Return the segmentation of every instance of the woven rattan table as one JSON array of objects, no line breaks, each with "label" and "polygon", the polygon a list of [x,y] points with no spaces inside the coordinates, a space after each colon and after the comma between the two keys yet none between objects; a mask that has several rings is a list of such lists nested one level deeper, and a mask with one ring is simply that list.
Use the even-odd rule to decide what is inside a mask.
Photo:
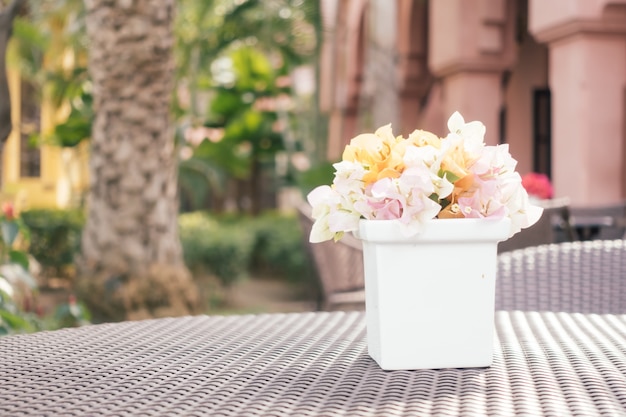
[{"label": "woven rattan table", "polygon": [[521,415],[587,416],[600,415],[615,416],[626,415],[626,315],[591,315],[556,313],[496,312],[495,362],[490,368],[405,371],[384,371],[367,355],[364,314],[360,312],[332,312],[213,317],[202,316],[95,325],[80,328],[0,338],[0,416],[102,416],[328,416]]}]

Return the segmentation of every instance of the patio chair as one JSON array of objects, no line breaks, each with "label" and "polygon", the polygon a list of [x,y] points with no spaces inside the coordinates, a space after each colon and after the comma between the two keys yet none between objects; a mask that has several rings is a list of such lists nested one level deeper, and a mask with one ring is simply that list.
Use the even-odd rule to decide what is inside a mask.
[{"label": "patio chair", "polygon": [[540,205],[545,209],[539,221],[530,227],[522,230],[509,239],[498,244],[498,253],[544,244],[557,243],[563,241],[574,241],[575,237],[569,223],[569,198],[559,198],[540,202]]},{"label": "patio chair", "polygon": [[626,240],[603,240],[568,242],[530,247],[499,254],[497,263],[496,296],[495,305],[497,310],[556,311],[605,314],[612,313],[617,314],[626,313]]},{"label": "patio chair", "polygon": [[304,203],[298,209],[299,220],[303,232],[304,244],[315,268],[321,292],[321,296],[318,302],[318,309],[325,310],[358,309],[364,308],[365,297],[364,286],[363,259],[362,243],[351,234],[346,234],[342,239],[336,242],[332,241],[317,243],[310,243],[308,239],[314,221],[311,217],[311,207]]},{"label": "patio chair", "polygon": [[615,204],[593,207],[580,207],[574,206],[570,207],[571,218],[570,219],[571,225],[575,232],[577,240],[592,240],[596,239],[603,240],[618,239],[623,237],[626,232],[626,199]]}]

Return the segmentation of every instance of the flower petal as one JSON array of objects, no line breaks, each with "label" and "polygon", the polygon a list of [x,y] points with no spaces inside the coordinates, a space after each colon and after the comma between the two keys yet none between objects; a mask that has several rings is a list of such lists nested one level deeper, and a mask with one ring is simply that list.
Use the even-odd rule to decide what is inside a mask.
[{"label": "flower petal", "polygon": [[457,111],[455,111],[450,117],[448,120],[447,125],[448,128],[451,133],[455,133],[459,134],[465,123],[463,116]]}]

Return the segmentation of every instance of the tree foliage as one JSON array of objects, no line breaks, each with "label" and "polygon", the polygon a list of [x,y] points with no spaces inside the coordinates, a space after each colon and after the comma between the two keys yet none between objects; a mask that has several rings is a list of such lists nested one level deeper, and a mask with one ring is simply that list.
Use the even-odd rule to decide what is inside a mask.
[{"label": "tree foliage", "polygon": [[[216,187],[210,189],[213,196],[230,197],[240,210],[258,213],[261,208],[261,201],[268,188],[277,186],[272,181],[273,160],[276,154],[285,150],[284,136],[292,122],[290,73],[298,66],[313,61],[318,43],[317,35],[318,3],[295,0],[260,0],[198,2],[189,0],[181,2],[178,29],[179,89],[187,93],[177,96],[177,110],[182,130],[201,127],[219,130],[219,134],[186,144],[193,150],[192,158],[180,165],[205,165],[210,172],[218,172],[223,181]],[[187,171],[183,168],[181,182],[185,195],[185,183],[197,181],[198,175],[187,177]],[[235,191],[228,196],[228,190]],[[221,208],[214,204],[212,208]]]},{"label": "tree foliage", "polygon": [[[317,1],[293,0],[178,0],[175,27],[175,54],[176,62],[173,112],[176,118],[179,145],[188,148],[180,170],[181,194],[191,200],[190,205],[195,208],[220,208],[226,198],[234,199],[241,209],[245,209],[245,201],[253,201],[252,206],[258,207],[260,197],[272,183],[262,185],[261,174],[270,179],[274,155],[284,150],[284,135],[295,120],[285,98],[293,94],[286,81],[294,68],[314,61],[319,44],[319,6]],[[93,119],[91,87],[86,61],[88,46],[85,24],[85,8],[82,0],[31,0],[28,16],[17,20],[14,26],[18,61],[14,63],[24,77],[39,86],[58,107],[67,106],[66,117],[46,136],[38,137],[40,143],[50,143],[62,146],[73,146],[89,138]],[[203,127],[221,130],[219,139],[191,142],[185,138],[188,129]],[[232,195],[228,190],[238,190]]]}]

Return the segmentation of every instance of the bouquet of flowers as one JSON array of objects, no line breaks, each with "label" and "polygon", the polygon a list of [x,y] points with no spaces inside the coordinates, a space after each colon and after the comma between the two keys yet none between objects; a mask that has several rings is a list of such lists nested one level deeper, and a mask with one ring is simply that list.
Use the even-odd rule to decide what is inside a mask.
[{"label": "bouquet of flowers", "polygon": [[382,126],[373,133],[361,134],[352,139],[343,152],[342,161],[334,164],[335,172],[333,184],[319,186],[309,193],[307,198],[312,207],[312,215],[315,220],[309,239],[314,243],[332,239],[339,240],[345,233],[357,230],[360,219],[377,220],[396,220],[404,224],[407,237],[419,233],[425,223],[436,218],[496,218],[509,217],[511,221],[510,236],[535,223],[541,217],[542,209],[531,204],[519,174],[515,169],[517,162],[509,153],[508,145],[488,146],[484,143],[485,125],[478,121],[466,123],[460,113],[456,112],[449,118],[447,125],[450,132],[443,139],[425,130],[416,130],[407,137],[394,136],[391,125]]}]

